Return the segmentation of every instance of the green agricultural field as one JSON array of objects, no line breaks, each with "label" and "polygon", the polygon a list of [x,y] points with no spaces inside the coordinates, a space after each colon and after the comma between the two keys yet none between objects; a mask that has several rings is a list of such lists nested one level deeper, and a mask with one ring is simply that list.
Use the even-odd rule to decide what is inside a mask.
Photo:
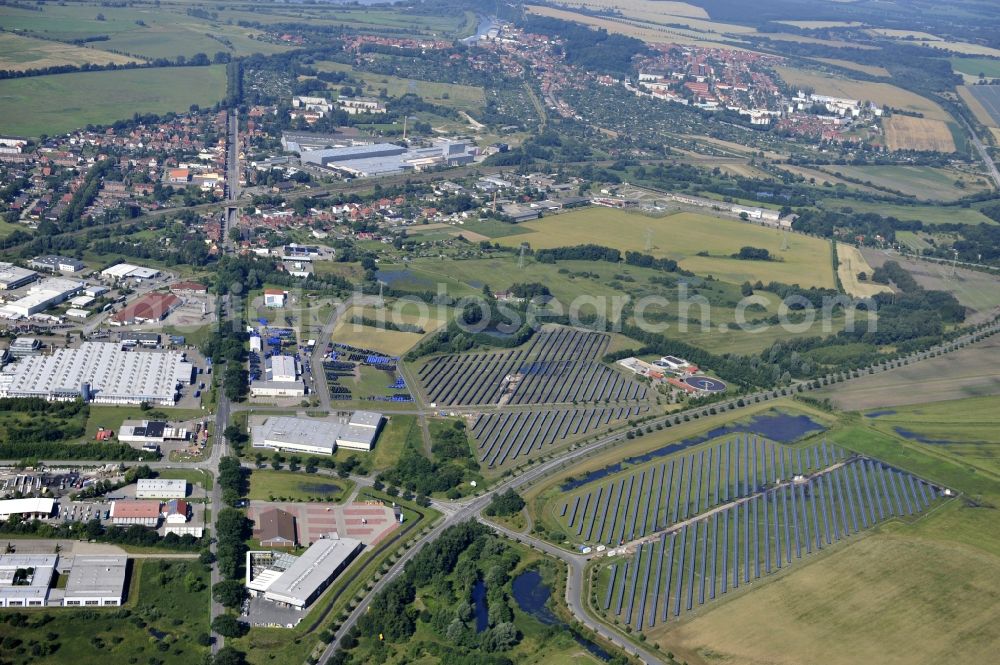
[{"label": "green agricultural field", "polygon": [[134,113],[185,111],[193,104],[209,106],[220,100],[225,92],[225,66],[211,66],[117,71],[87,72],[25,78],[0,81],[0,133],[30,136],[67,132],[90,124],[107,124],[130,116]]},{"label": "green agricultural field", "polygon": [[953,57],[949,59],[955,71],[964,74],[978,78],[980,74],[984,74],[986,78],[1000,78],[1000,59],[980,57],[981,58],[973,58]]},{"label": "green agricultural field", "polygon": [[381,470],[393,467],[401,455],[409,438],[415,437],[419,441],[421,434],[416,417],[411,415],[389,415],[387,423],[384,425],[371,455],[373,469]]},{"label": "green agricultural field", "polygon": [[[195,560],[134,559],[129,562],[133,568],[126,605],[121,608],[50,608],[25,612],[6,611],[0,615],[0,636],[3,640],[4,661],[13,665],[64,665],[68,663],[105,662],[153,662],[165,665],[186,665],[202,661],[209,649],[196,641],[199,635],[208,633],[209,577],[207,570]],[[48,648],[36,650],[36,645]]]},{"label": "green agricultural field", "polygon": [[908,231],[896,231],[896,240],[903,245],[910,251],[914,253],[922,253],[923,249],[928,249],[932,246],[916,232]]},{"label": "green agricultural field", "polygon": [[[264,470],[253,470],[250,479],[249,499],[254,500],[298,500],[302,501],[317,500],[341,502],[348,496],[353,486],[351,480],[329,477],[316,474],[309,474],[303,471],[295,472]],[[304,464],[309,455],[299,455]]]},{"label": "green agricultural field", "polygon": [[1000,426],[1000,396],[983,397],[931,403],[870,412],[866,420],[870,425],[881,432],[900,437],[929,447],[928,452],[935,454],[943,450],[973,466],[1000,475],[1000,446],[995,435]]},{"label": "green agricultural field", "polygon": [[[783,234],[779,231],[733,220],[727,220],[696,213],[678,213],[660,217],[651,217],[610,209],[594,207],[552,216],[519,225],[534,232],[530,237],[510,236],[498,239],[501,244],[515,247],[526,241],[536,249],[593,243],[623,250],[646,251],[648,239],[652,244],[652,254],[677,260],[681,266],[700,275],[707,275],[738,284],[744,281],[775,281],[806,286],[834,287],[834,277],[829,241],[809,237]],[[743,261],[729,257],[745,245],[767,249],[780,261]],[[780,249],[787,236],[789,249]],[[706,251],[710,256],[696,256]]]},{"label": "green agricultural field", "polygon": [[949,223],[972,224],[995,223],[975,208],[947,207],[941,206],[893,204],[877,202],[869,202],[853,199],[844,199],[830,198],[821,201],[821,207],[832,210],[839,210],[845,208],[849,208],[856,212],[867,213],[876,213],[886,217],[894,217],[901,220],[919,220],[927,224],[944,224]]},{"label": "green agricultural field", "polygon": [[[345,72],[354,78],[364,82],[366,94],[376,96],[384,89],[390,97],[399,97],[409,93],[416,94],[426,101],[452,108],[469,111],[481,109],[485,103],[483,89],[473,86],[409,79],[360,71],[342,63],[323,61],[316,64],[317,70],[329,72],[334,71]],[[334,88],[339,89],[339,85],[331,84]]]},{"label": "green agricultural field", "polygon": [[[835,176],[839,174],[884,188],[902,192],[921,199],[949,201],[992,189],[986,176],[972,175],[958,170],[918,166],[830,166],[821,170]],[[961,188],[955,183],[962,183]]]}]

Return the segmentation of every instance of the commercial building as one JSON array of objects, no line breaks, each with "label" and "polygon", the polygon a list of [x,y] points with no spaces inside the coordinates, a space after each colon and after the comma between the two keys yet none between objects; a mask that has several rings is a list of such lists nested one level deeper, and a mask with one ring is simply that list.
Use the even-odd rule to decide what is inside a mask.
[{"label": "commercial building", "polygon": [[187,296],[202,295],[207,294],[207,288],[205,285],[195,282],[185,281],[170,285],[170,291],[175,294]]},{"label": "commercial building", "polygon": [[120,334],[120,340],[123,345],[130,346],[141,346],[149,348],[154,348],[160,344],[161,340],[161,335],[154,332],[126,331]]},{"label": "commercial building", "polygon": [[159,322],[175,309],[183,303],[177,295],[169,293],[150,293],[138,299],[110,317],[110,323],[115,326],[130,325]]},{"label": "commercial building", "polygon": [[161,513],[168,525],[184,524],[188,521],[190,512],[190,506],[184,499],[173,499],[164,504]]},{"label": "commercial building", "polygon": [[300,397],[305,395],[305,386],[302,380],[298,379],[298,370],[296,360],[290,356],[273,356],[265,362],[265,376],[263,380],[252,382],[250,388],[252,396],[291,397]]},{"label": "commercial building", "polygon": [[128,560],[126,556],[86,556],[78,555],[73,557],[63,598],[63,606],[120,606],[124,599],[124,592],[128,567]]},{"label": "commercial building", "polygon": [[286,511],[278,509],[272,509],[260,513],[254,531],[254,535],[259,541],[262,547],[295,547],[297,543],[295,517]]},{"label": "commercial building", "polygon": [[454,166],[472,163],[478,150],[474,144],[463,141],[441,139],[433,142],[431,146],[419,148],[408,148],[388,143],[381,143],[316,150],[303,152],[301,158],[303,163],[313,164],[355,177],[367,177],[394,174],[440,166]]},{"label": "commercial building", "polygon": [[12,342],[9,348],[11,355],[15,358],[22,358],[37,355],[41,352],[41,344],[38,339],[29,337],[19,337]]},{"label": "commercial building", "polygon": [[169,479],[154,478],[150,479],[141,479],[137,481],[136,499],[183,499],[187,494],[187,484],[186,480],[180,479]]},{"label": "commercial building", "polygon": [[98,404],[138,405],[144,402],[171,407],[174,403],[178,385],[186,377],[190,381],[192,366],[186,362],[182,353],[172,352],[123,351],[116,343],[85,342],[75,349],[58,349],[52,355],[27,357],[6,368],[0,376],[0,397],[39,397],[53,401],[70,401],[80,398]]},{"label": "commercial building", "polygon": [[29,266],[35,269],[74,274],[84,271],[86,267],[82,261],[67,257],[55,255],[37,256],[29,262]]},{"label": "commercial building", "polygon": [[311,604],[347,566],[362,548],[361,540],[335,537],[322,539],[311,545],[299,558],[286,554],[275,555],[270,552],[248,552],[246,586],[251,594],[280,605],[301,610]]},{"label": "commercial building", "polygon": [[127,279],[143,280],[154,279],[160,275],[160,271],[156,269],[143,267],[125,263],[119,263],[100,272],[102,277],[111,281],[119,281]]},{"label": "commercial building", "polygon": [[123,526],[136,524],[155,528],[159,522],[161,511],[161,503],[156,500],[121,500],[112,502],[110,516],[114,525]]},{"label": "commercial building", "polygon": [[349,416],[330,419],[303,418],[283,416],[269,416],[262,424],[251,427],[252,447],[315,454],[331,454],[339,447],[356,450],[369,451],[373,448],[384,418],[378,412],[356,411]]},{"label": "commercial building", "polygon": [[118,431],[118,440],[124,443],[145,445],[152,444],[162,444],[168,441],[187,441],[190,437],[190,432],[185,428],[172,427],[166,421],[128,420],[123,422]]},{"label": "commercial building", "polygon": [[43,311],[68,299],[75,295],[83,288],[84,283],[60,278],[48,278],[29,288],[28,293],[21,298],[5,305],[0,310],[0,314],[12,318],[27,317]]},{"label": "commercial building", "polygon": [[5,554],[0,556],[0,607],[42,607],[48,603],[49,591],[59,558],[59,555],[39,555]]},{"label": "commercial building", "polygon": [[264,294],[264,306],[271,308],[280,308],[284,307],[288,296],[288,292],[280,289],[265,289]]},{"label": "commercial building", "polygon": [[338,104],[340,108],[350,115],[363,114],[383,114],[387,113],[387,109],[384,103],[376,99],[364,97],[356,98],[342,98],[338,99]]},{"label": "commercial building", "polygon": [[6,521],[13,515],[17,515],[26,520],[49,518],[53,513],[55,501],[51,498],[21,498],[19,499],[0,500],[0,521]]},{"label": "commercial building", "polygon": [[0,262],[0,290],[10,290],[19,288],[34,281],[38,276],[37,272],[16,266],[12,263]]}]

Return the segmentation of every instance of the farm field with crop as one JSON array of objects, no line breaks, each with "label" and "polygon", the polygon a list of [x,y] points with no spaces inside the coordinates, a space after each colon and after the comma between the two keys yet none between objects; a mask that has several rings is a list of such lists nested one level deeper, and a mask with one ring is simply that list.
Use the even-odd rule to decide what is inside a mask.
[{"label": "farm field with crop", "polygon": [[992,120],[991,126],[1000,126],[1000,86],[989,85],[991,86],[972,86],[967,88],[969,92],[983,108]]},{"label": "farm field with crop", "polygon": [[938,104],[919,95],[887,83],[852,80],[801,68],[778,66],[775,71],[791,86],[802,86],[812,88],[818,94],[855,99],[921,113],[928,118],[947,122],[952,119]]},{"label": "farm field with crop", "polygon": [[111,63],[120,64],[138,61],[134,57],[47,40],[6,33],[1,33],[0,38],[0,70],[21,71],[68,65],[76,66],[87,63],[103,65]]},{"label": "farm field with crop", "polygon": [[874,375],[865,376],[816,391],[815,396],[820,399],[829,399],[838,408],[848,411],[934,402],[1000,394],[1000,340],[993,338],[942,356]]},{"label": "farm field with crop", "polygon": [[847,207],[857,212],[870,212],[879,214],[886,217],[894,217],[900,220],[919,220],[927,224],[946,224],[950,223],[969,224],[991,224],[995,223],[975,208],[949,207],[916,204],[912,205],[864,201],[857,199],[828,198],[821,201],[821,207],[836,210]]},{"label": "farm field with crop", "polygon": [[955,142],[948,125],[940,120],[897,115],[887,119],[884,123],[887,147],[891,150],[908,150],[935,151],[945,153],[951,153],[955,151]]},{"label": "farm field with crop", "polygon": [[[802,236],[789,236],[789,250],[782,251],[783,234],[779,231],[741,222],[721,219],[696,213],[678,213],[660,217],[652,217],[604,208],[590,208],[552,216],[520,225],[534,232],[528,237],[510,236],[499,239],[500,244],[515,246],[528,241],[534,250],[590,243],[613,247],[623,251],[645,251],[647,237],[652,239],[653,249],[648,253],[674,259],[683,267],[700,275],[709,275],[738,284],[746,280],[776,281],[813,286],[833,287],[833,272],[829,243],[824,240]],[[780,261],[743,261],[729,257],[745,245],[767,249]],[[696,256],[700,252],[707,252],[710,256]]]},{"label": "farm field with crop", "polygon": [[[186,111],[192,103],[207,106],[220,100],[225,91],[225,66],[214,66],[88,72],[42,76],[0,81],[0,132],[7,134],[35,136],[69,131],[90,124],[107,124],[136,113]],[[33,109],[26,114],[23,109]]]},{"label": "farm field with crop", "polygon": [[982,57],[982,58],[954,57],[949,59],[955,71],[978,78],[980,74],[984,74],[986,78],[1000,78],[1000,60]]},{"label": "farm field with crop", "polygon": [[1000,123],[995,117],[991,115],[985,106],[981,103],[976,95],[972,93],[972,88],[981,86],[958,86],[956,89],[959,96],[980,123],[991,128],[995,133]]}]

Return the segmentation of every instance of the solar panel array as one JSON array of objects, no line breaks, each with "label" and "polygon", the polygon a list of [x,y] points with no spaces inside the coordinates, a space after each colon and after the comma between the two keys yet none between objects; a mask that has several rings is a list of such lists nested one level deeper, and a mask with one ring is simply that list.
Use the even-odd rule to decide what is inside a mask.
[{"label": "solar panel array", "polygon": [[612,403],[645,399],[647,390],[645,386],[606,366],[599,359],[606,351],[610,341],[610,335],[565,328],[537,333],[526,348],[508,352],[445,355],[435,358],[420,370],[419,375],[430,401],[442,405],[478,405],[497,404],[506,396],[506,403],[520,405],[555,403]]},{"label": "solar panel array", "polygon": [[638,631],[675,619],[736,589],[775,572],[895,516],[910,516],[924,511],[938,495],[938,489],[912,475],[868,459],[851,459],[801,481],[784,483],[682,523],[640,544],[632,555],[612,567],[608,587],[600,601],[602,609]]},{"label": "solar panel array", "polygon": [[471,430],[479,446],[480,461],[494,467],[541,450],[544,446],[587,434],[600,428],[646,414],[650,408],[645,406],[534,410],[485,414],[478,417]]},{"label": "solar panel array", "polygon": [[581,495],[590,511],[576,516],[567,510],[561,518],[569,534],[579,541],[614,546],[661,530],[711,508],[760,491],[779,480],[824,469],[846,458],[844,451],[825,442],[803,449],[793,449],[750,435],[744,436],[652,466],[643,467],[627,476],[619,476]]}]

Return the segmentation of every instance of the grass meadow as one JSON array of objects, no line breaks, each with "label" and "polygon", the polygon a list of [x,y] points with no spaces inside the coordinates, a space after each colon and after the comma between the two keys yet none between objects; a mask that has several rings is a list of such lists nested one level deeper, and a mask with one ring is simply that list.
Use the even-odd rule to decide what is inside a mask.
[{"label": "grass meadow", "polygon": [[869,202],[852,199],[829,198],[821,201],[821,207],[834,210],[839,210],[846,207],[856,212],[870,212],[879,214],[886,217],[894,217],[900,220],[919,220],[927,224],[945,224],[949,223],[972,224],[995,223],[975,208],[947,207],[916,204],[912,205],[875,202]]},{"label": "grass meadow", "polygon": [[225,92],[225,66],[214,66],[147,69],[74,73],[4,80],[0,82],[0,133],[29,136],[50,135],[66,132],[91,124],[108,124],[136,113],[186,111],[193,104],[208,106],[220,100]]},{"label": "grass meadow", "polygon": [[[895,190],[921,199],[949,201],[992,189],[985,175],[972,174],[954,169],[917,166],[834,166],[819,170],[834,176],[838,174],[880,187]],[[955,185],[959,182],[963,183],[961,187]]]},{"label": "grass meadow", "polygon": [[[307,501],[312,500],[332,500],[340,503],[348,496],[353,486],[352,481],[345,479],[331,479],[330,477],[307,473],[303,471],[293,472],[266,470],[254,470],[250,477],[249,499],[254,500],[272,501],[277,500]],[[304,462],[309,455],[298,455]]]},{"label": "grass meadow", "polygon": [[111,63],[120,64],[135,62],[136,58],[91,48],[87,48],[53,41],[23,36],[10,33],[0,33],[0,70],[20,71],[67,65],[78,65],[86,63],[103,65]]},{"label": "grass meadow", "polygon": [[[325,72],[335,71],[348,73],[351,77],[363,81],[368,95],[377,96],[382,89],[386,90],[389,96],[396,97],[411,93],[418,95],[426,101],[452,108],[469,111],[482,109],[485,102],[483,89],[475,86],[418,80],[358,71],[345,64],[327,61],[321,61],[316,64],[317,70]],[[331,84],[336,89],[339,85]]]},{"label": "grass meadow", "polygon": [[[593,243],[612,247],[625,251],[647,251],[647,239],[652,240],[652,254],[677,260],[684,269],[738,284],[748,280],[775,281],[806,286],[833,287],[834,281],[830,246],[827,241],[799,235],[788,235],[789,250],[781,250],[784,236],[780,231],[733,220],[726,220],[695,213],[678,213],[660,217],[651,217],[610,209],[594,207],[548,217],[519,225],[534,232],[528,237],[509,236],[498,239],[500,244],[515,247],[525,242],[538,249]],[[768,249],[779,261],[743,261],[729,257],[745,245]],[[697,256],[706,251],[709,256]]]}]

